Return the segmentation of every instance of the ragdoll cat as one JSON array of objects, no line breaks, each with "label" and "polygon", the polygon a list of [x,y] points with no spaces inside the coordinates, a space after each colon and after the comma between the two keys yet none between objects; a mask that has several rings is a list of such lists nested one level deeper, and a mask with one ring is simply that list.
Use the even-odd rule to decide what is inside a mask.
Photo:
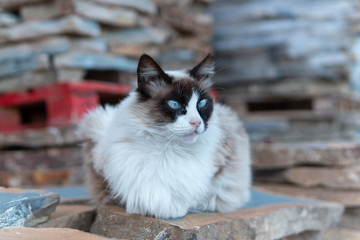
[{"label": "ragdoll cat", "polygon": [[138,87],[116,106],[99,107],[85,116],[79,130],[80,136],[85,140],[84,151],[88,168],[88,183],[95,201],[99,204],[112,202],[125,207],[127,212],[162,218],[173,218],[183,216],[190,210],[227,212],[235,210],[248,201],[250,195],[249,190],[251,179],[249,143],[248,137],[236,115],[227,107],[215,103],[208,91],[211,84],[210,80],[214,73],[213,59],[210,54],[199,64],[191,70],[165,71],[148,55],[142,55],[137,69],[138,79]]}]

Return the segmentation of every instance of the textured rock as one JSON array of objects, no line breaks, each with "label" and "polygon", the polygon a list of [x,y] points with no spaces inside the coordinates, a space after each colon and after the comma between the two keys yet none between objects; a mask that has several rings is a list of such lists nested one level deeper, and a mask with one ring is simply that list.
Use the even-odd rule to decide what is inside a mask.
[{"label": "textured rock", "polygon": [[253,165],[255,168],[262,169],[283,168],[299,164],[310,164],[330,166],[344,166],[358,163],[360,158],[360,146],[355,142],[297,142],[293,143],[256,143],[252,144],[252,149]]},{"label": "textured rock", "polygon": [[256,183],[253,188],[263,191],[274,194],[279,194],[287,196],[297,197],[310,199],[314,199],[326,201],[337,202],[343,204],[348,207],[360,207],[360,191],[340,190],[331,190],[318,187],[308,188],[299,187],[294,185],[284,184],[278,184]]},{"label": "textured rock", "polygon": [[109,54],[95,53],[74,52],[70,52],[65,54],[58,56],[55,61],[55,65],[61,69],[62,68],[88,69],[106,70],[110,69],[128,72],[136,72],[137,65],[137,61],[129,58],[120,56],[118,57]]},{"label": "textured rock", "polygon": [[75,240],[105,240],[110,238],[106,238],[92,234],[73,229],[65,228],[37,228],[15,227],[8,227],[0,230],[0,238],[8,240],[28,240],[39,239],[39,235],[41,239],[64,240],[62,239]]},{"label": "textured rock", "polygon": [[[114,237],[134,239],[223,239],[227,238],[232,239],[277,239],[296,234],[309,230],[318,231],[336,223],[340,218],[342,211],[341,205],[326,203],[302,203],[295,201],[292,203],[284,201],[283,203],[274,204],[270,201],[264,205],[243,209],[230,213],[225,214],[217,213],[199,213],[189,214],[180,219],[166,220],[157,219],[138,215],[126,215],[125,210],[114,206],[103,206],[99,209],[97,217],[92,227],[91,232],[108,237]],[[255,201],[259,201],[256,197],[269,200],[268,196],[263,195],[259,195],[253,196]]]},{"label": "textured rock", "polygon": [[59,202],[59,195],[54,193],[47,192],[39,190],[38,191],[30,190],[25,190],[9,188],[0,188],[0,228],[12,226],[34,226],[40,223],[44,222],[48,219],[50,214],[54,211]]},{"label": "textured rock", "polygon": [[70,228],[88,232],[90,231],[91,225],[95,217],[95,209],[93,206],[85,205],[72,205],[64,204],[58,206],[55,212],[51,214],[50,218],[47,222],[37,225],[37,227],[44,228]]},{"label": "textured rock", "polygon": [[98,24],[90,20],[83,19],[79,17],[75,16],[68,16],[64,18],[43,21],[37,22],[28,22],[17,25],[11,28],[0,29],[0,43],[15,41],[29,40],[45,36],[60,34],[74,34],[78,35],[83,36],[95,37],[100,35],[100,29]]},{"label": "textured rock", "polygon": [[57,146],[61,146],[75,144],[79,143],[81,140],[77,137],[75,132],[78,126],[74,125],[69,125],[71,126],[57,127],[50,127],[39,129],[31,129],[21,132],[17,132],[5,134],[0,134],[0,149],[2,148],[18,146],[27,147],[34,147]]},{"label": "textured rock", "polygon": [[341,168],[315,167],[294,167],[289,169],[285,171],[284,175],[286,180],[297,185],[307,187],[315,187],[319,186],[324,187],[330,189],[356,190],[360,190],[360,166],[349,166],[351,167]]}]

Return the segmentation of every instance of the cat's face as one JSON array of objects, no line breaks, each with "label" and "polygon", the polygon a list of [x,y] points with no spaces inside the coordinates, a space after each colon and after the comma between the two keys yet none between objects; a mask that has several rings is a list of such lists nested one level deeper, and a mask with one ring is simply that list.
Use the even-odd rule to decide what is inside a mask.
[{"label": "cat's face", "polygon": [[138,86],[137,90],[138,96],[138,101],[135,107],[138,115],[148,127],[153,128],[156,134],[160,134],[169,139],[178,139],[193,143],[200,135],[206,131],[213,109],[213,99],[208,92],[210,85],[210,79],[214,72],[212,58],[209,54],[199,65],[190,70],[174,71],[163,71],[156,62],[147,55],[143,55],[140,59],[138,69]]}]

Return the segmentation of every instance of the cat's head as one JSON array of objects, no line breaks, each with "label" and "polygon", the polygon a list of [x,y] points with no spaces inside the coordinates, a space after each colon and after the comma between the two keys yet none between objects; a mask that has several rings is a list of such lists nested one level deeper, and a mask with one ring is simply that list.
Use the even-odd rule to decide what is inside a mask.
[{"label": "cat's head", "polygon": [[190,70],[165,71],[148,55],[142,55],[140,59],[137,71],[138,79],[138,87],[136,90],[138,97],[136,105],[137,114],[148,127],[158,129],[158,134],[162,134],[172,139],[178,139],[186,141],[193,142],[202,134],[206,131],[213,111],[214,102],[212,97],[208,91],[211,84],[211,78],[214,73],[213,57],[209,54],[200,63]]}]

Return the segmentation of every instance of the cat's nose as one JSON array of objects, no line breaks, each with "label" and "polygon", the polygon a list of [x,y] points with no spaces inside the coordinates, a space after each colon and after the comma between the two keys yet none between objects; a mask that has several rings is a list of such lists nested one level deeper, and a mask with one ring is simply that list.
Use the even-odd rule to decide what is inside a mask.
[{"label": "cat's nose", "polygon": [[193,120],[189,122],[191,123],[190,124],[196,128],[197,129],[200,127],[201,123],[202,122],[197,120]]}]

